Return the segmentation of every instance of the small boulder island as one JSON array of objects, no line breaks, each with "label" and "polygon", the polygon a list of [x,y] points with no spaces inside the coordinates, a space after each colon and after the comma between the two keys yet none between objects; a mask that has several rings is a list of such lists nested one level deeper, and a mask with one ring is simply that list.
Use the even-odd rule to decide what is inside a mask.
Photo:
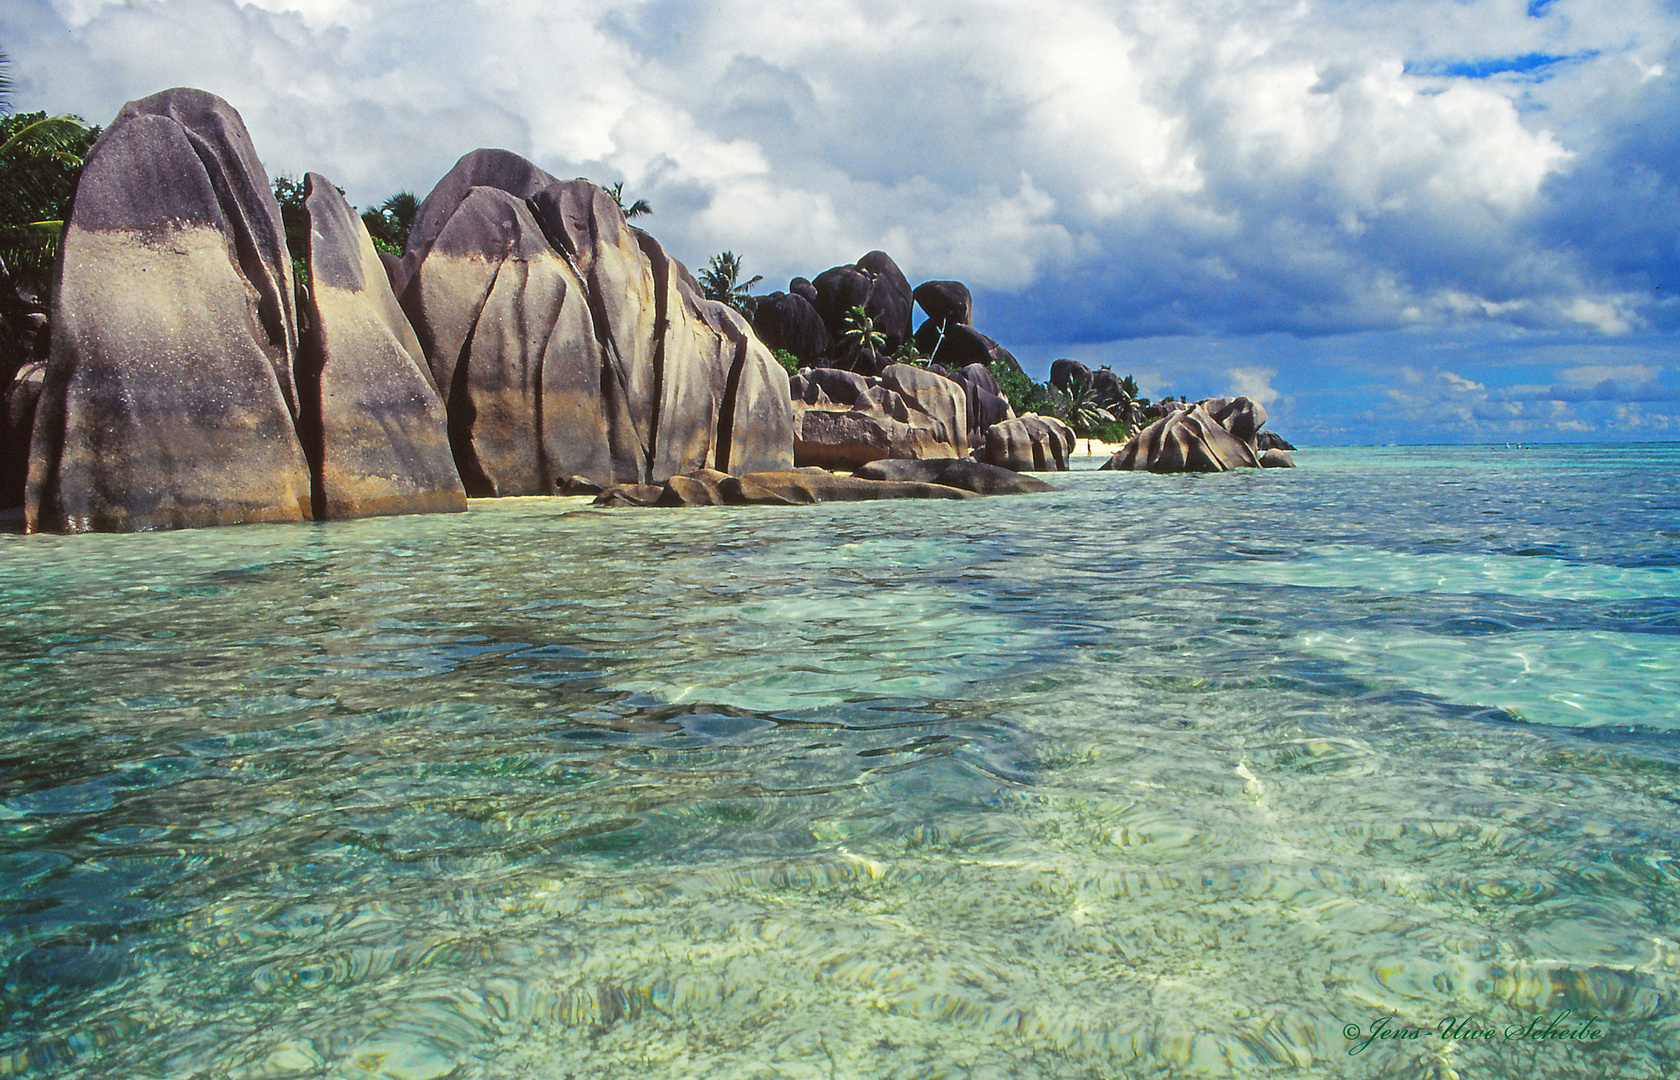
[{"label": "small boulder island", "polygon": [[1265,407],[1247,397],[1212,398],[1178,408],[1135,434],[1100,468],[1104,470],[1144,470],[1160,473],[1185,472],[1221,472],[1243,467],[1293,467],[1294,461],[1285,450],[1268,447],[1262,451],[1257,444],[1267,417]]}]

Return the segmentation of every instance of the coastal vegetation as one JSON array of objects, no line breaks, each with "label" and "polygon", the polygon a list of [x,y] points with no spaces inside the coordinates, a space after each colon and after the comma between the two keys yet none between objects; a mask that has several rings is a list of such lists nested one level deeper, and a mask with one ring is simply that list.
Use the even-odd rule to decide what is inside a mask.
[{"label": "coastal vegetation", "polygon": [[0,51],[0,356],[5,362],[0,379],[9,379],[13,369],[27,358],[39,358],[46,344],[45,324],[51,307],[52,266],[84,156],[101,131],[74,115],[49,116],[45,111],[14,112],[8,58]]}]

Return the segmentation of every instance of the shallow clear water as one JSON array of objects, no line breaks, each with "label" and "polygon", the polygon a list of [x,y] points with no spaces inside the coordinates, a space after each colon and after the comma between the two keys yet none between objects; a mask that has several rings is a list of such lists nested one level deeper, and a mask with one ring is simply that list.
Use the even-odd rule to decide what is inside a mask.
[{"label": "shallow clear water", "polygon": [[[564,1077],[1669,1076],[1680,1070],[1680,447],[1424,448],[1305,451],[1299,470],[1189,477],[1076,472],[1054,494],[953,502],[598,512],[573,499],[478,504],[471,515],[134,536],[0,538],[0,1077]],[[1593,1019],[1599,1039],[1506,1038]],[[1379,1017],[1419,1037],[1359,1043]],[[1441,1037],[1455,1017],[1497,1033],[1489,1040]]]}]

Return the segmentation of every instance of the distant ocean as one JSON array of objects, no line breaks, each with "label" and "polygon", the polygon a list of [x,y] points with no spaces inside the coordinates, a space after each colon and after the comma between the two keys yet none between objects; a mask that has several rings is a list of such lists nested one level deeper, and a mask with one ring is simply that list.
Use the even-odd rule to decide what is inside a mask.
[{"label": "distant ocean", "polygon": [[0,538],[0,1077],[542,1078],[1655,1077],[1680,1075],[1680,446],[1309,448],[1295,469],[1191,477],[1085,471],[1053,477],[1060,493],[963,501],[599,512],[576,498],[478,503],[469,515],[122,536]]}]

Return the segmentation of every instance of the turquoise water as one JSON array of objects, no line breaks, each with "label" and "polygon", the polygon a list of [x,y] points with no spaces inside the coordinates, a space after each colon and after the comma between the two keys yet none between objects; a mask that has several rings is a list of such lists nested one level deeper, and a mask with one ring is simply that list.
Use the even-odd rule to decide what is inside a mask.
[{"label": "turquoise water", "polygon": [[[1186,477],[1077,472],[1050,494],[960,502],[598,511],[575,499],[477,503],[471,515],[130,536],[0,538],[0,1076],[105,1077],[1660,1077],[1680,1069],[1680,447],[1316,449],[1295,470]],[[1363,1041],[1375,1024],[1417,1037]]]}]

